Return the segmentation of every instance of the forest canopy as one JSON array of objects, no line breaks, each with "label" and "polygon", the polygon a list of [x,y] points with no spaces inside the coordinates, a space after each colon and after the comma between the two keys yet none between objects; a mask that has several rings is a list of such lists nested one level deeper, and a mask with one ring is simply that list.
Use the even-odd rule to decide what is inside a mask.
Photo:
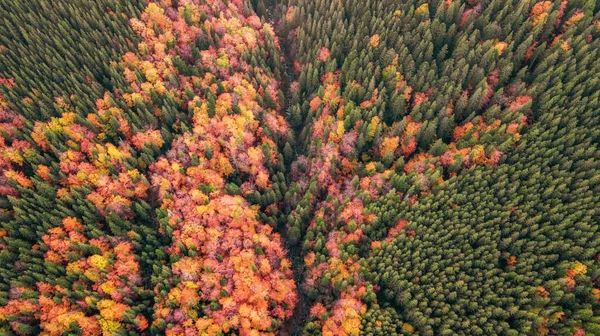
[{"label": "forest canopy", "polygon": [[112,0],[55,2],[39,0],[10,0],[0,4],[0,220],[0,335],[600,335],[600,61],[600,3],[588,0],[521,1],[513,0],[379,0]]}]

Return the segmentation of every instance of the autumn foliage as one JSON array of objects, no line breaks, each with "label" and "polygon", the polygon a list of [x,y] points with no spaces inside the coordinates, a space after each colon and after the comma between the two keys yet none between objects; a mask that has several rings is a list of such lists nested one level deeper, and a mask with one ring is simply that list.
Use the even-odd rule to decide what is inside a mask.
[{"label": "autumn foliage", "polygon": [[[132,310],[131,303],[138,299],[142,278],[131,244],[125,241],[111,240],[106,237],[89,239],[86,235],[84,227],[75,218],[67,217],[62,222],[61,226],[50,229],[42,238],[42,243],[35,248],[43,252],[45,262],[66,271],[68,275],[59,280],[54,280],[54,284],[43,281],[38,282],[35,289],[21,288],[13,288],[12,297],[8,304],[0,309],[0,319],[9,321],[14,330],[20,330],[23,324],[38,324],[42,333],[49,335],[61,335],[65,332],[80,330],[83,335],[113,334],[120,330],[128,330],[142,332],[148,328],[148,320],[142,315],[138,315]],[[72,282],[67,279],[73,277],[78,280]],[[31,297],[36,292],[35,299]],[[70,284],[66,288],[63,284]]]},{"label": "autumn foliage", "polygon": [[[268,49],[277,57],[278,44],[272,28],[247,9],[244,2],[175,3],[163,1],[149,3],[140,17],[130,19],[131,29],[141,37],[136,50],[127,53],[111,67],[124,80],[123,85],[97,98],[95,111],[84,116],[76,114],[64,100],[57,98],[57,104],[65,110],[61,116],[33,123],[30,134],[31,143],[15,137],[15,131],[24,123],[2,103],[0,114],[2,125],[0,160],[2,171],[0,185],[4,195],[19,196],[19,189],[34,187],[30,177],[24,175],[24,162],[33,150],[55,157],[51,164],[39,164],[34,172],[35,180],[55,184],[57,202],[67,205],[83,195],[85,204],[93,208],[97,222],[90,222],[89,218],[64,217],[59,225],[47,228],[32,247],[43,254],[43,261],[53,272],[47,281],[42,279],[29,287],[12,287],[8,303],[0,308],[0,323],[8,323],[11,329],[23,334],[38,332],[59,336],[66,332],[80,332],[84,335],[157,332],[169,334],[209,334],[234,332],[241,335],[274,334],[291,315],[297,300],[291,265],[279,235],[271,226],[258,220],[261,207],[248,201],[246,196],[272,189],[271,177],[280,159],[277,142],[287,137],[287,123],[279,112],[278,82],[271,72],[250,60],[253,54]],[[163,245],[143,253],[154,253],[157,260],[140,263],[141,235],[130,223],[150,220],[147,226]],[[151,202],[158,204],[154,225],[146,210]],[[159,273],[142,275],[141,267],[150,265]],[[155,306],[135,305],[154,295]]]},{"label": "autumn foliage", "polygon": [[600,7],[592,1],[561,0],[549,1],[175,0],[75,0],[46,4],[37,0],[7,0],[0,27],[0,334],[15,335],[450,335],[581,335],[600,334],[600,218],[599,139]]}]

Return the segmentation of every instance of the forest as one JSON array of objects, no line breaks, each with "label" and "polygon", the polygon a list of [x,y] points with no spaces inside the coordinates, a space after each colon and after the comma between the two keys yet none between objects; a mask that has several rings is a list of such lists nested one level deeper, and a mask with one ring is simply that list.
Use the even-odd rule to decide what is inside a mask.
[{"label": "forest", "polygon": [[439,335],[600,335],[600,2],[591,0],[186,0],[0,0],[0,335],[251,335],[316,336]]}]

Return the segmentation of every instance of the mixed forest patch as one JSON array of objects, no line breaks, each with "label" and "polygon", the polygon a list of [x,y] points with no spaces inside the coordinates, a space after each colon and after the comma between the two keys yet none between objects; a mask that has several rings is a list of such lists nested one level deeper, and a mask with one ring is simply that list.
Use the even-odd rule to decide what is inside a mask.
[{"label": "mixed forest patch", "polygon": [[581,0],[529,1],[437,0],[423,1],[225,0],[77,1],[68,3],[30,0],[0,4],[5,24],[0,29],[0,332],[10,335],[160,335],[600,335],[600,195],[600,96],[600,3]]}]

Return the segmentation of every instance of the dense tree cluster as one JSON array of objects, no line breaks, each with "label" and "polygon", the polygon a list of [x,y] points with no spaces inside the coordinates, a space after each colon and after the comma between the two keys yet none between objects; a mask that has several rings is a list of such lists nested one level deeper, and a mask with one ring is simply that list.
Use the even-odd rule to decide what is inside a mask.
[{"label": "dense tree cluster", "polygon": [[[120,35],[109,39],[137,41],[118,56],[103,55],[102,63],[92,70],[85,68],[73,76],[105,76],[100,83],[62,83],[65,94],[48,100],[44,94],[58,94],[42,81],[20,83],[13,67],[12,53],[3,54],[6,93],[1,100],[2,146],[1,157],[3,202],[2,245],[2,300],[0,310],[0,327],[4,333],[61,335],[66,332],[85,335],[213,333],[274,334],[292,313],[296,303],[296,288],[289,259],[279,236],[272,228],[285,190],[283,159],[278,147],[288,136],[288,125],[281,111],[279,47],[273,28],[255,15],[248,3],[215,1],[200,3],[164,1],[148,3],[142,11],[124,15],[123,28],[110,31]],[[20,98],[28,104],[52,104],[50,112],[35,116],[15,102],[25,86],[40,94],[36,103],[30,96]],[[93,33],[111,38],[94,20],[117,14],[101,2],[90,15],[77,18],[93,28]],[[30,43],[43,49],[45,36],[29,39],[25,34],[13,43]],[[77,54],[76,50],[65,51],[71,44],[58,42],[54,53]],[[90,40],[114,53],[105,39]],[[65,14],[59,5],[45,19]],[[92,104],[78,105],[79,96],[96,101]],[[92,62],[85,53],[77,62]],[[92,92],[76,89],[96,85]],[[75,22],[71,30],[82,33]],[[57,85],[61,83],[55,78],[48,82]]]},{"label": "dense tree cluster", "polygon": [[139,37],[133,31],[128,22],[129,18],[139,16],[144,7],[144,1],[99,0],[92,3],[82,0],[63,2],[33,0],[3,1],[0,5],[3,23],[0,27],[0,69],[3,78],[15,83],[13,89],[5,91],[6,101],[22,116],[31,121],[44,120],[62,114],[62,109],[55,104],[57,97],[69,102],[73,111],[84,116],[94,109],[95,100],[103,94],[106,86],[112,86],[109,66],[111,61],[119,60],[125,52],[134,50]]},{"label": "dense tree cluster", "polygon": [[4,24],[0,26],[0,334],[14,335],[276,335],[585,335],[600,334],[600,153],[600,62],[600,3],[583,0],[525,1],[476,0],[382,1],[344,0],[181,0],[65,2],[26,0],[0,4]]},{"label": "dense tree cluster", "polygon": [[[582,195],[578,187],[566,187],[562,190],[577,197],[576,209],[586,216],[552,227],[553,236],[545,236],[542,215],[552,210],[564,216],[573,216],[573,210],[560,210],[552,200],[543,208],[533,202],[562,180],[541,170],[540,160],[521,159],[523,145],[533,154],[572,146],[541,142],[541,123],[569,114],[588,128],[563,134],[550,133],[559,141],[590,132],[593,124],[573,108],[585,104],[588,117],[595,118],[597,81],[586,82],[598,72],[592,63],[598,50],[598,8],[594,4],[575,1],[512,2],[500,1],[377,1],[290,1],[279,9],[278,33],[289,42],[297,78],[290,86],[290,123],[298,132],[296,151],[301,155],[291,164],[289,193],[285,197],[291,209],[287,222],[289,238],[301,246],[304,267],[302,288],[312,309],[302,332],[309,334],[456,334],[500,334],[560,331],[580,329],[594,333],[598,306],[593,273],[575,306],[568,306],[561,298],[539,293],[545,282],[559,283],[573,263],[583,262],[592,269],[598,249],[597,222],[587,213],[599,203]],[[571,165],[565,170],[589,189],[595,163],[587,156],[580,176]],[[533,180],[538,189],[520,190],[514,181]],[[503,190],[510,206],[494,198],[494,190]],[[532,123],[531,141],[520,140]],[[547,251],[533,242],[557,244]],[[578,96],[586,102],[559,105]],[[451,191],[463,202],[447,200]],[[587,254],[564,252],[578,247]],[[529,177],[531,165],[539,171],[533,178]],[[586,309],[587,320],[578,317]],[[507,218],[499,210],[511,211]],[[561,257],[545,256],[553,251]],[[579,237],[575,244],[570,235]]]}]

